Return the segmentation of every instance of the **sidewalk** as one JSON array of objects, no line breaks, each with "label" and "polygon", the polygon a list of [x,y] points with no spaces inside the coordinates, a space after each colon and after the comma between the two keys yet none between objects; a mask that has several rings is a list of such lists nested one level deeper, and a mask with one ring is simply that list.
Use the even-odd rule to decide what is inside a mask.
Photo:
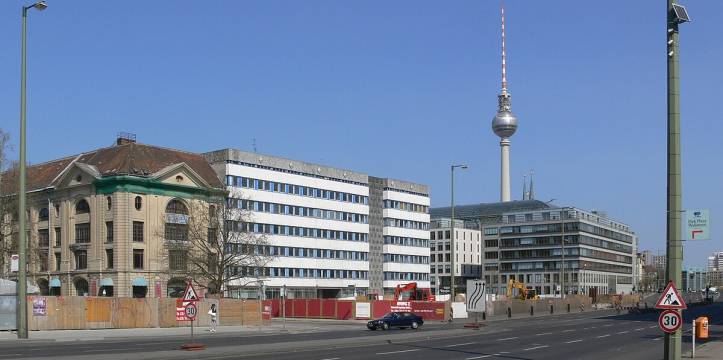
[{"label": "sidewalk", "polygon": [[[723,342],[719,341],[712,341],[701,345],[696,346],[695,359],[723,359]],[[691,353],[689,352],[683,355],[684,358],[691,358]]]}]

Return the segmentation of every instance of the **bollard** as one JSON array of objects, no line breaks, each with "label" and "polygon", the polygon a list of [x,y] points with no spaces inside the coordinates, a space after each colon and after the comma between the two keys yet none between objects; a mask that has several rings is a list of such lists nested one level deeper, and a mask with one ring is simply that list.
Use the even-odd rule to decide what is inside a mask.
[{"label": "bollard", "polygon": [[511,308],[509,307],[508,306],[507,311],[508,318],[511,318]]},{"label": "bollard", "polygon": [[571,309],[571,307],[569,303],[567,305],[567,313],[570,313]]},{"label": "bollard", "polygon": [[695,358],[695,347],[696,329],[696,321],[695,319],[691,322],[693,322],[692,327],[692,358]]},{"label": "bollard", "polygon": [[534,306],[530,306],[530,316],[534,316]]},{"label": "bollard", "polygon": [[554,310],[553,305],[550,305],[550,314],[554,314]]}]

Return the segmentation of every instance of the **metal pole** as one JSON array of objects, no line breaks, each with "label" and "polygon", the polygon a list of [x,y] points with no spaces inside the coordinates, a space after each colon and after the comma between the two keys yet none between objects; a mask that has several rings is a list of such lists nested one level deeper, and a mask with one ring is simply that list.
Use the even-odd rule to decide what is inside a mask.
[{"label": "metal pole", "polygon": [[19,219],[19,239],[18,244],[19,252],[19,264],[17,300],[17,337],[20,339],[28,339],[26,293],[27,295],[27,265],[26,250],[27,246],[26,229],[26,43],[27,21],[27,14],[29,7],[22,7],[21,58],[20,130],[19,179],[18,197],[19,205],[18,215]]},{"label": "metal pole", "polygon": [[450,226],[451,230],[450,232],[451,256],[451,266],[450,289],[450,303],[454,302],[455,290],[455,263],[454,259],[455,253],[455,247],[454,240],[455,236],[454,231],[455,214],[454,197],[454,171],[455,167],[453,164],[451,167],[451,222]]},{"label": "metal pole", "polygon": [[565,234],[565,222],[564,222],[566,210],[563,207],[560,214],[561,218],[561,259],[560,282],[560,298],[564,298],[564,284],[565,286],[564,278],[565,256],[565,238],[564,240]]},{"label": "metal pole", "polygon": [[[680,224],[682,195],[681,188],[681,159],[680,136],[679,88],[679,44],[678,23],[674,20],[673,9],[674,0],[667,0],[667,27],[666,40],[668,44],[667,51],[667,122],[668,126],[667,143],[667,251],[667,279],[677,285],[681,286],[682,251],[681,232]],[[664,344],[665,360],[681,359],[682,333],[679,329],[673,334],[666,333]]]},{"label": "metal pole", "polygon": [[691,336],[692,346],[692,358],[695,358],[695,342],[696,332],[695,325],[696,327],[695,320],[692,320],[692,332]]}]

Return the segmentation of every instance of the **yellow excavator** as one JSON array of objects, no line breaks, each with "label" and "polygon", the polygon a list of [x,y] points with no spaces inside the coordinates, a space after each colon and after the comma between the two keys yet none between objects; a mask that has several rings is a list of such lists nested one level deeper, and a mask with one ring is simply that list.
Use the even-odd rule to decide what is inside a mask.
[{"label": "yellow excavator", "polygon": [[[535,290],[531,287],[526,287],[524,283],[517,281],[511,278],[508,283],[507,291],[507,295],[508,299],[533,300],[538,300],[539,296],[537,295]],[[514,289],[517,289],[517,295],[514,295]]]}]

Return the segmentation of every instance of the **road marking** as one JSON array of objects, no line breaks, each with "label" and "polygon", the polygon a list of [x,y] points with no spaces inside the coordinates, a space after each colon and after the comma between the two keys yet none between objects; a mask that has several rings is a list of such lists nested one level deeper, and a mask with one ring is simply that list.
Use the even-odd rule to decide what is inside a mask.
[{"label": "road marking", "polygon": [[18,356],[23,355],[19,353],[15,353],[17,354],[4,354],[0,355],[0,357]]},{"label": "road marking", "polygon": [[505,341],[509,340],[518,339],[518,337],[508,337],[510,338],[497,339],[497,341]]},{"label": "road marking", "polygon": [[84,350],[81,352],[105,352],[120,351],[133,350],[142,349],[140,348],[116,348],[114,349],[96,349]]},{"label": "road marking", "polygon": [[476,344],[476,342],[469,342],[467,343],[455,344],[444,346],[445,347],[453,347],[469,345]]},{"label": "road marking", "polygon": [[596,338],[603,338],[611,336],[609,335],[611,334],[606,334],[604,335],[596,336]]},{"label": "road marking", "polygon": [[650,326],[647,328],[655,328],[659,327],[656,325],[652,325],[654,326]]},{"label": "road marking", "polygon": [[466,360],[473,360],[477,359],[486,358],[494,355],[490,354],[489,355],[485,355],[474,357],[467,358]]},{"label": "road marking", "polygon": [[321,360],[338,360],[341,358],[336,357],[335,358],[331,358],[323,359]]},{"label": "road marking", "polygon": [[523,351],[528,351],[542,348],[546,348],[550,346],[546,345],[542,345],[544,346],[539,346],[523,349]]},{"label": "road marking", "polygon": [[563,333],[568,332],[572,332],[576,330],[573,329],[567,329],[569,330],[564,330],[562,331]]},{"label": "road marking", "polygon": [[540,333],[536,334],[536,336],[540,336],[554,334],[551,332],[547,332],[545,333]]},{"label": "road marking", "polygon": [[641,331],[645,329],[646,328],[639,328],[635,329],[635,331]]},{"label": "road marking", "polygon": [[603,327],[609,327],[614,325],[612,324],[606,324],[608,325],[603,325]]},{"label": "road marking", "polygon": [[654,340],[655,341],[663,339],[662,335],[661,337],[655,338],[651,340]]},{"label": "road marking", "polygon": [[577,339],[579,340],[575,340],[564,342],[567,344],[579,342],[584,341],[581,339]]},{"label": "road marking", "polygon": [[625,334],[630,332],[628,331],[622,331],[620,332],[616,333],[618,334]]},{"label": "road marking", "polygon": [[406,350],[403,350],[387,352],[376,353],[376,355],[382,355],[399,353],[412,352],[422,350],[420,349],[410,349]]},{"label": "road marking", "polygon": [[594,329],[596,327],[585,327],[587,328],[583,328],[582,330]]}]

